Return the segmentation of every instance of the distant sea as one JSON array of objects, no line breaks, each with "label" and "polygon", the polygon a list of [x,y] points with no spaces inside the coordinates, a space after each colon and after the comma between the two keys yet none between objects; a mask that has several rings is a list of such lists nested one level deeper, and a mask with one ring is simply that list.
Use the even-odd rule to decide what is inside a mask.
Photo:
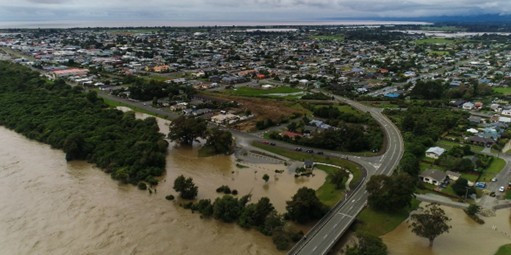
[{"label": "distant sea", "polygon": [[208,27],[219,26],[300,26],[339,25],[344,25],[348,26],[352,25],[363,26],[392,25],[421,24],[432,24],[427,22],[399,21],[384,21],[358,20],[306,21],[221,21],[141,21],[139,20],[135,21],[131,20],[129,21],[36,21],[4,22],[0,21],[0,29],[13,28],[76,28],[99,27],[158,27],[162,26],[173,27],[197,27],[204,26]]}]

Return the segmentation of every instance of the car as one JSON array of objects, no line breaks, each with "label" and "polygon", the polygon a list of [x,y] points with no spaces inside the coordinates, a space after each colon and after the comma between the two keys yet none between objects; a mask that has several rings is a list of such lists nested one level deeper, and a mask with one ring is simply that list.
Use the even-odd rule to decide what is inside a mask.
[{"label": "car", "polygon": [[268,143],[270,142],[266,141],[261,142],[264,144],[270,144]]},{"label": "car", "polygon": [[483,189],[486,188],[486,183],[482,182],[476,182],[475,185],[475,187]]},{"label": "car", "polygon": [[495,192],[491,192],[490,195],[490,197],[496,197],[496,193]]},{"label": "car", "polygon": [[315,152],[314,151],[310,149],[306,151],[306,152],[311,154]]},{"label": "car", "polygon": [[492,181],[493,182],[497,182],[498,179],[496,177],[492,178],[491,182]]},{"label": "car", "polygon": [[324,152],[320,151],[316,153],[319,155],[324,155]]},{"label": "car", "polygon": [[272,142],[272,143],[269,144],[272,146],[276,146],[276,144]]},{"label": "car", "polygon": [[298,147],[294,149],[296,150],[294,151],[300,151],[304,150],[300,147]]},{"label": "car", "polygon": [[502,185],[499,189],[499,192],[504,192],[505,191],[505,187],[503,186]]}]

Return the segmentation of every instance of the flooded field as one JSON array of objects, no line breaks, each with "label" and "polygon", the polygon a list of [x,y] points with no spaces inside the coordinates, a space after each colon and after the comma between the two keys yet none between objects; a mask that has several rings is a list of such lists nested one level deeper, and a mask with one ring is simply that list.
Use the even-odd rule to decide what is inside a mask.
[{"label": "flooded field", "polygon": [[[493,255],[500,246],[511,242],[511,236],[510,213],[509,209],[497,211],[497,215],[494,217],[482,218],[487,222],[482,225],[476,223],[471,219],[461,210],[448,207],[442,207],[446,213],[452,220],[450,224],[452,228],[449,233],[439,236],[434,242],[433,247],[429,248],[427,239],[418,237],[410,231],[407,223],[402,223],[393,231],[383,236],[382,238],[388,247],[390,255],[483,255]],[[496,230],[492,229],[495,225]]]},{"label": "flooded field", "polygon": [[[286,168],[283,164],[256,164],[241,162],[248,168],[238,168],[235,156],[219,156],[208,158],[197,158],[197,148],[169,148],[166,174],[157,188],[156,194],[138,190],[132,186],[119,184],[100,170],[85,162],[66,163],[63,153],[40,143],[29,140],[0,126],[0,254],[283,254],[275,249],[271,239],[255,231],[247,231],[234,224],[224,224],[215,220],[202,220],[199,216],[179,207],[176,202],[165,201],[164,196],[173,193],[172,184],[175,177],[182,174],[192,177],[199,188],[199,198],[217,198],[216,188],[224,184],[238,190],[240,195],[251,193],[254,199],[264,196],[269,197],[279,211],[284,211],[286,201],[302,186],[317,188],[324,182],[325,174],[319,171],[311,180],[296,180],[288,170],[276,176],[273,170]],[[271,178],[267,185],[261,178],[267,172]],[[163,132],[167,129],[165,121],[158,120]]]}]

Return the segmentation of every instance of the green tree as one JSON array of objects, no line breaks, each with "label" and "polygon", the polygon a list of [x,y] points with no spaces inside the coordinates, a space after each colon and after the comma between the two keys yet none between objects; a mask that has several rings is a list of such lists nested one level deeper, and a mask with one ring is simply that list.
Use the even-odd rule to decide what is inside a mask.
[{"label": "green tree", "polygon": [[230,154],[232,153],[234,149],[233,138],[231,132],[218,129],[219,128],[215,128],[208,131],[206,145],[205,143],[205,148],[210,149],[213,153],[218,154]]},{"label": "green tree", "polygon": [[66,154],[66,159],[67,161],[76,160],[84,160],[87,154],[85,141],[82,135],[80,134],[74,133],[70,135],[64,140],[63,149]]},{"label": "green tree", "polygon": [[411,222],[410,227],[415,234],[421,237],[427,238],[429,241],[429,246],[431,247],[435,238],[444,233],[447,233],[451,227],[448,223],[451,219],[445,215],[445,212],[436,204],[431,204],[420,208],[418,212],[414,213],[409,217]]},{"label": "green tree", "polygon": [[237,221],[242,211],[244,204],[237,199],[230,195],[225,195],[222,197],[216,199],[213,205],[213,217],[221,220],[228,223]]},{"label": "green tree", "polygon": [[299,189],[293,197],[291,201],[287,201],[287,214],[286,214],[288,218],[299,223],[307,223],[314,220],[317,220],[324,216],[328,209],[325,205],[320,202],[316,195],[314,190],[306,187],[304,187]]},{"label": "green tree", "polygon": [[474,166],[473,162],[469,159],[467,158],[465,158],[461,160],[456,167],[457,170],[461,172],[467,172],[472,171],[474,170]]},{"label": "green tree", "polygon": [[334,171],[333,172],[331,175],[331,182],[335,185],[336,189],[342,189],[345,183],[345,181],[349,175],[345,170],[338,170],[338,169]]},{"label": "green tree", "polygon": [[205,136],[207,129],[207,123],[203,119],[197,118],[191,118],[182,116],[170,123],[168,138],[172,141],[176,141],[182,144],[191,145],[195,139]]},{"label": "green tree", "polygon": [[474,216],[480,212],[481,208],[481,207],[475,204],[470,204],[468,208],[466,210],[467,214],[473,216]]},{"label": "green tree", "polygon": [[361,234],[357,236],[358,241],[357,245],[353,247],[349,247],[347,250],[346,255],[387,255],[387,248],[381,239],[381,238],[369,235]]},{"label": "green tree", "polygon": [[367,184],[366,189],[369,193],[368,202],[371,207],[375,209],[390,212],[398,211],[410,205],[411,201],[414,196],[415,184],[415,180],[407,174],[401,174],[393,176],[377,175],[372,176]]},{"label": "green tree", "polygon": [[264,174],[262,178],[263,178],[263,180],[267,183],[269,181],[270,177],[268,174]]},{"label": "green tree", "polygon": [[[457,194],[459,196],[471,195],[471,194],[475,193],[474,189],[468,185],[468,180],[465,179],[460,177],[460,178],[453,183],[452,188],[456,195]],[[468,192],[467,190],[468,188]]]},{"label": "green tree", "polygon": [[187,178],[186,178],[182,175],[175,179],[173,189],[177,192],[179,192],[181,197],[184,199],[194,199],[197,195],[198,191],[198,187],[193,183],[193,179],[191,177]]}]

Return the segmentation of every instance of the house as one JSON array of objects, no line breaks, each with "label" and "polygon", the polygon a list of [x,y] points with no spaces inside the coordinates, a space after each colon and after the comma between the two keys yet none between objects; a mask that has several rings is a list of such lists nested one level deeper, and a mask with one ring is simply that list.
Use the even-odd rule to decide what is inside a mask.
[{"label": "house", "polygon": [[465,139],[466,141],[475,145],[490,147],[494,144],[495,144],[495,141],[489,138],[485,138],[478,136],[472,136]]},{"label": "house", "polygon": [[474,104],[470,102],[467,102],[463,104],[462,107],[464,110],[470,110],[474,109]]},{"label": "house", "polygon": [[222,114],[216,115],[211,117],[211,121],[217,124],[231,124],[239,120],[239,116],[229,113],[225,113],[227,114]]},{"label": "house", "polygon": [[447,174],[445,172],[431,169],[424,171],[423,173],[419,175],[419,177],[423,182],[435,185],[436,186],[438,186],[445,182],[447,178]]},{"label": "house", "polygon": [[469,122],[476,124],[480,124],[484,121],[483,120],[481,117],[472,115],[473,116],[471,116],[468,118]]},{"label": "house", "polygon": [[285,131],[281,133],[282,136],[286,136],[292,139],[296,138],[297,137],[302,137],[303,135],[299,133],[289,131]]},{"label": "house", "polygon": [[313,161],[309,160],[305,160],[304,163],[304,168],[306,169],[310,169],[314,168],[314,164],[315,165]]},{"label": "house", "polygon": [[450,171],[446,171],[446,174],[449,179],[453,181],[457,181],[461,176],[461,173]]},{"label": "house", "polygon": [[430,147],[426,152],[426,156],[430,158],[437,159],[445,152],[445,149],[444,149],[440,147]]}]

